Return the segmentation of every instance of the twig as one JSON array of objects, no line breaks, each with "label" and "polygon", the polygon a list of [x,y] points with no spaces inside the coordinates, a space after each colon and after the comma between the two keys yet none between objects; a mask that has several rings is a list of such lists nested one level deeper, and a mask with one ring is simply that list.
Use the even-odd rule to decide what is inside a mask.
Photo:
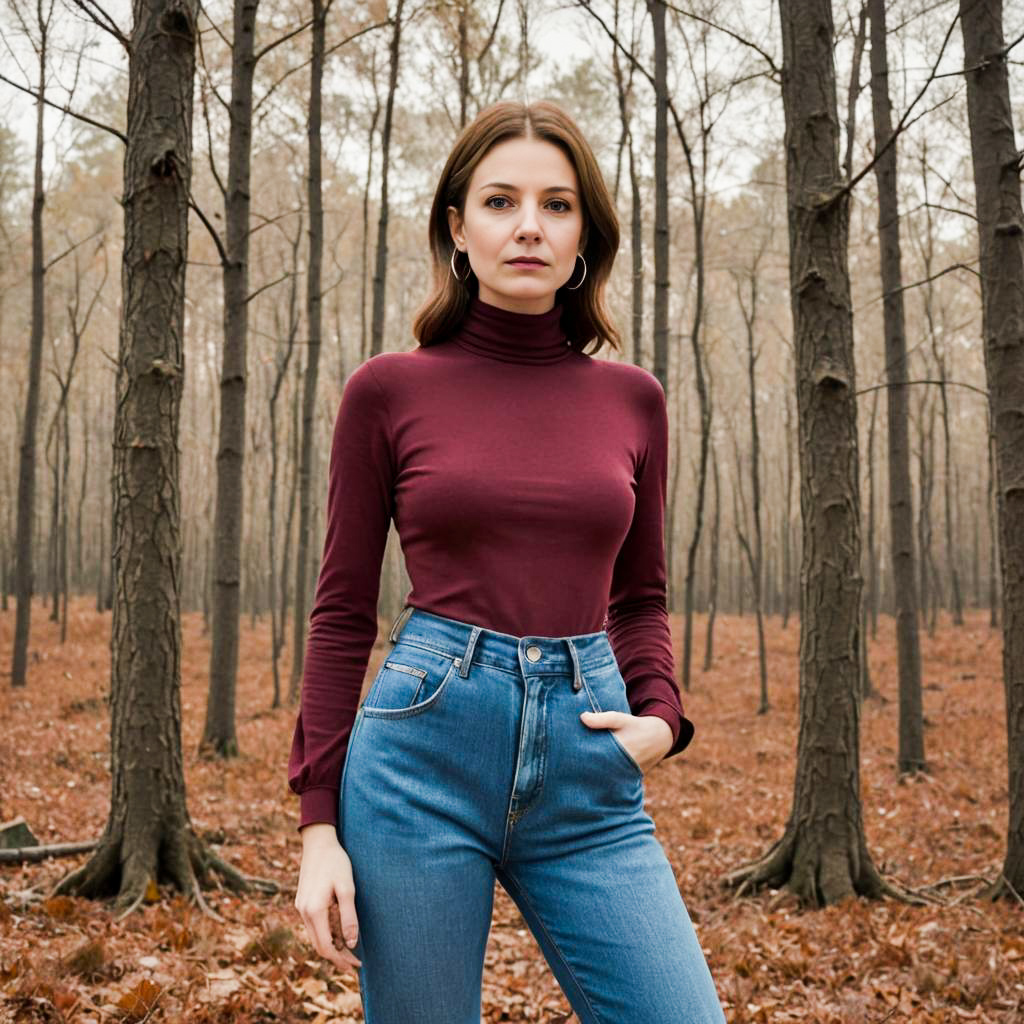
[{"label": "twig", "polygon": [[29,95],[38,101],[42,98],[43,103],[92,126],[100,129],[116,136],[122,143],[127,144],[127,136],[111,126],[95,120],[85,115],[72,110],[67,106],[62,106],[44,97],[40,97],[37,91],[0,74],[0,80]]}]

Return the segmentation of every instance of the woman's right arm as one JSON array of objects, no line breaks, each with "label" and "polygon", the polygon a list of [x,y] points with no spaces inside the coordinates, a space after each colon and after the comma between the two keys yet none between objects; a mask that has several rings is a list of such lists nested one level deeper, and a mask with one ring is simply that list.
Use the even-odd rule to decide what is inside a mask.
[{"label": "woman's right arm", "polygon": [[355,928],[352,872],[348,856],[340,846],[337,825],[340,780],[369,658],[378,632],[377,608],[382,560],[392,516],[395,472],[387,398],[371,364],[383,359],[379,355],[357,367],[346,382],[335,424],[329,466],[324,548],[314,603],[309,618],[300,703],[288,764],[288,785],[300,797],[299,829],[304,847],[296,903],[318,952],[340,964],[355,962],[349,953],[343,958],[332,957],[327,912],[336,897],[344,924]]}]

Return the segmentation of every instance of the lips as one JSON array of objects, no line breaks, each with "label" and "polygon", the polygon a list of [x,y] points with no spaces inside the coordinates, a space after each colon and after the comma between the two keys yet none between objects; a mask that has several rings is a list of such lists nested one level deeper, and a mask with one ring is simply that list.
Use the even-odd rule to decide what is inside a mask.
[{"label": "lips", "polygon": [[506,261],[510,263],[526,263],[538,265],[545,265],[543,261],[535,258],[521,257]]}]

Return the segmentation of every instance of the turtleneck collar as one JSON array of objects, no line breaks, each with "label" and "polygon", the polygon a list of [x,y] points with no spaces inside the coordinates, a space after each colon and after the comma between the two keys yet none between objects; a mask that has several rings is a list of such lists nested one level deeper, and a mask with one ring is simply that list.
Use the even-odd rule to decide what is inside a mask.
[{"label": "turtleneck collar", "polygon": [[568,357],[573,350],[561,327],[562,304],[556,303],[549,312],[534,314],[509,311],[485,302],[475,293],[471,298],[470,305],[454,338],[460,347],[485,357],[507,362],[535,364],[554,363]]}]

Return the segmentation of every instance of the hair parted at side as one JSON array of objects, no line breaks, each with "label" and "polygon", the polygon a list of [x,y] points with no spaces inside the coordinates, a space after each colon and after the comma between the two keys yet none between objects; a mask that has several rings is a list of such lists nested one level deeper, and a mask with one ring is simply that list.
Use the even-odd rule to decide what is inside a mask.
[{"label": "hair parted at side", "polygon": [[537,101],[529,104],[507,100],[485,107],[459,135],[442,171],[432,203],[428,231],[432,262],[433,289],[413,318],[413,335],[424,348],[456,332],[479,285],[472,271],[460,282],[451,273],[450,262],[454,246],[448,223],[447,206],[455,206],[463,215],[466,193],[475,168],[494,145],[511,138],[538,138],[559,146],[575,168],[580,185],[583,220],[581,248],[588,269],[582,285],[575,290],[559,288],[555,301],[563,306],[562,327],[573,348],[580,350],[597,340],[591,354],[607,343],[621,351],[621,337],[607,309],[604,292],[620,242],[617,213],[593,151],[570,115],[552,101]]}]

